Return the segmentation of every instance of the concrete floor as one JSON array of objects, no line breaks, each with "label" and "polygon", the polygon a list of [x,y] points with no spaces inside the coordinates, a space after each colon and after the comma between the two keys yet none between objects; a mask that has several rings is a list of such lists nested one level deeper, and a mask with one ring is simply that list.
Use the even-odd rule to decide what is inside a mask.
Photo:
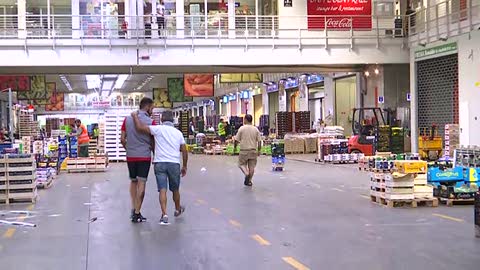
[{"label": "concrete floor", "polygon": [[[72,270],[189,269],[343,269],[407,269],[438,270],[447,269],[478,270],[480,266],[480,239],[474,239],[472,206],[391,209],[372,204],[368,197],[368,175],[349,165],[332,166],[293,161],[289,161],[284,172],[270,172],[270,157],[261,157],[253,188],[245,188],[234,157],[216,156],[191,156],[188,176],[182,180],[182,199],[188,210],[182,218],[174,219],[172,204],[169,199],[171,226],[162,226],[157,223],[160,216],[155,183],[152,170],[149,179],[143,213],[150,220],[142,224],[133,224],[128,220],[130,204],[126,163],[112,164],[107,173],[87,174],[61,174],[52,188],[40,191],[40,197],[33,210],[34,216],[24,220],[39,225],[34,228],[0,226],[0,269]],[[0,211],[27,209],[28,205],[0,205]],[[89,218],[98,217],[97,221],[89,224]],[[1,219],[14,218],[10,213]]]}]

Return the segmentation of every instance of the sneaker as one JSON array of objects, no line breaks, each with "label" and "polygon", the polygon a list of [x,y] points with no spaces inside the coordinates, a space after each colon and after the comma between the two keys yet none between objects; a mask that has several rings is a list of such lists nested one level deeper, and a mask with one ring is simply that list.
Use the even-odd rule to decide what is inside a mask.
[{"label": "sneaker", "polygon": [[252,183],[250,179],[249,180],[249,176],[245,176],[244,185],[247,186],[252,186]]},{"label": "sneaker", "polygon": [[178,217],[184,213],[185,211],[185,206],[180,206],[180,210],[175,210],[174,216],[177,217]]},{"label": "sneaker", "polygon": [[160,225],[169,225],[168,218],[168,216],[166,215],[162,215],[162,216],[159,222]]},{"label": "sneaker", "polygon": [[[145,218],[140,212],[137,218],[141,218],[142,222],[147,220],[147,218]],[[133,208],[131,214],[130,219],[133,220],[135,216],[135,211]]]},{"label": "sneaker", "polygon": [[140,214],[135,214],[135,212],[132,218],[132,222],[135,223],[139,223],[144,221],[142,215]]},{"label": "sneaker", "polygon": [[147,221],[147,218],[145,217],[140,213],[139,214],[139,218],[141,218],[142,222]]}]

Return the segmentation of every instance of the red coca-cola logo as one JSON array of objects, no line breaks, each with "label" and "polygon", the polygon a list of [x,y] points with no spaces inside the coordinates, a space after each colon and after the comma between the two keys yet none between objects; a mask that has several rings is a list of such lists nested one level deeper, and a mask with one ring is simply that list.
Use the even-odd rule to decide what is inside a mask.
[{"label": "red coca-cola logo", "polygon": [[336,28],[351,28],[352,26],[352,19],[348,18],[330,18],[326,20],[327,24],[327,27]]}]

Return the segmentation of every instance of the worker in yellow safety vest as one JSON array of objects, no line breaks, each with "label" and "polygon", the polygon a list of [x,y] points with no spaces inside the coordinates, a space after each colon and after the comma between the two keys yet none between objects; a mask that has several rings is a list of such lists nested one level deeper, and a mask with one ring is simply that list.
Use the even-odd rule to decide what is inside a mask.
[{"label": "worker in yellow safety vest", "polygon": [[75,126],[77,130],[76,135],[78,139],[78,157],[88,157],[89,155],[89,149],[88,151],[89,146],[89,142],[90,140],[87,129],[81,122],[81,120],[77,119],[75,121]]},{"label": "worker in yellow safety vest", "polygon": [[218,126],[218,134],[222,143],[225,143],[226,139],[226,125],[223,119],[221,118],[219,123]]}]

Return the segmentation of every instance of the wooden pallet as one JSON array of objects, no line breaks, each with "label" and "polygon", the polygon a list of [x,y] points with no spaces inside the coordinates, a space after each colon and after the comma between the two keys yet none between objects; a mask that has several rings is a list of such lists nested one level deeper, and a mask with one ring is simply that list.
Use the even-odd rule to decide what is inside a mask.
[{"label": "wooden pallet", "polygon": [[416,208],[419,206],[434,207],[438,207],[438,200],[434,198],[430,199],[424,199],[402,200],[391,200],[383,198],[379,196],[377,196],[371,195],[371,201],[391,208],[402,207],[407,207]]},{"label": "wooden pallet", "polygon": [[460,205],[472,205],[475,203],[475,199],[474,198],[470,199],[452,199],[442,198],[438,198],[438,202],[439,201],[447,206]]},{"label": "wooden pallet", "polygon": [[74,168],[68,169],[67,167],[67,172],[70,173],[83,173],[100,172],[105,172],[106,170],[106,168]]}]

